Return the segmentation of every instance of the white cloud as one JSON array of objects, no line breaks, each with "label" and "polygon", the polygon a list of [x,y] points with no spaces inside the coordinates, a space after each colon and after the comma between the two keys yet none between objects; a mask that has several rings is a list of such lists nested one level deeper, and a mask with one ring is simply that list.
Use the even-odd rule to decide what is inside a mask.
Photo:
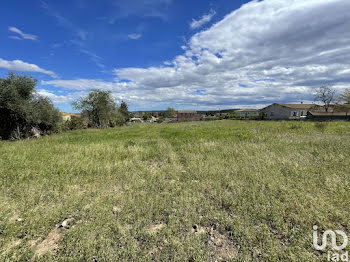
[{"label": "white cloud", "polygon": [[77,79],[75,80],[59,80],[45,81],[41,81],[42,86],[43,85],[49,85],[60,88],[63,87],[64,89],[71,90],[81,90],[81,91],[93,89],[114,90],[117,88],[129,87],[129,84],[127,83],[107,82],[107,81],[91,79]]},{"label": "white cloud", "polygon": [[73,100],[69,98],[71,97],[65,96],[60,96],[48,91],[44,89],[39,89],[38,88],[37,93],[42,96],[47,97],[54,103],[57,104],[61,104],[68,103],[72,101]]},{"label": "white cloud", "polygon": [[350,66],[350,12],[350,0],[266,0],[249,2],[231,13],[210,28],[194,35],[183,48],[184,53],[174,58],[171,62],[158,67],[142,68],[120,68],[113,70],[118,78],[113,82],[85,79],[48,81],[56,86],[76,90],[87,90],[94,87],[102,87],[113,91],[115,97],[122,98],[137,107],[150,108],[174,105],[180,108],[258,107],[275,102],[306,102],[314,100],[312,95],[314,88],[324,85],[332,85],[339,90],[350,85],[350,76],[347,71]]},{"label": "white cloud", "polygon": [[28,34],[23,33],[21,30],[15,27],[10,27],[7,29],[11,32],[18,34],[18,36],[10,36],[10,38],[18,40],[23,40],[23,39],[27,40],[31,40],[34,41],[38,40],[38,37],[36,35]]},{"label": "white cloud", "polygon": [[215,10],[211,9],[209,13],[204,15],[198,20],[193,19],[191,23],[190,24],[191,29],[196,29],[201,27],[205,24],[210,22],[216,13]]},{"label": "white cloud", "polygon": [[142,37],[142,35],[140,34],[129,34],[128,37],[129,39],[136,40]]},{"label": "white cloud", "polygon": [[41,73],[46,74],[54,78],[56,78],[58,77],[54,72],[43,69],[38,66],[34,64],[30,64],[19,60],[8,61],[0,58],[0,68],[3,68],[9,70],[18,71],[33,72],[37,72]]}]

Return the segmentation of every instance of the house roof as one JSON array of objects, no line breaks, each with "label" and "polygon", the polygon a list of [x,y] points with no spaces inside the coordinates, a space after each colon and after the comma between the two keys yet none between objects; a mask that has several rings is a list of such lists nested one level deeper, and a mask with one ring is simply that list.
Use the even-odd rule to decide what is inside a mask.
[{"label": "house roof", "polygon": [[309,112],[311,115],[316,116],[350,116],[350,113],[342,112],[316,112],[313,111]]},{"label": "house roof", "polygon": [[315,104],[307,104],[301,103],[297,104],[289,103],[276,103],[276,104],[286,107],[294,109],[310,109],[310,108],[315,106]]}]

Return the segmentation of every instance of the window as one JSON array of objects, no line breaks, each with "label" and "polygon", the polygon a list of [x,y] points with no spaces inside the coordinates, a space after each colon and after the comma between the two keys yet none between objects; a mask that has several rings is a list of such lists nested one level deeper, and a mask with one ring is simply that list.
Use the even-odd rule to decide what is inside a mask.
[{"label": "window", "polygon": [[272,112],[274,111],[270,112],[270,116],[274,116],[274,112]]}]

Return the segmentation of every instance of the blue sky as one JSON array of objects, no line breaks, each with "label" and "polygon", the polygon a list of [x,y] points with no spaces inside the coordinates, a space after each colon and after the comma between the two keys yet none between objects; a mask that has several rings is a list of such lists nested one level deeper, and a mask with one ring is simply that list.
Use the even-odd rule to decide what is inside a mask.
[{"label": "blue sky", "polygon": [[72,111],[70,103],[94,88],[110,90],[117,101],[125,100],[133,110],[162,109],[172,106],[178,109],[212,109],[246,107],[257,108],[272,102],[290,102],[311,101],[314,87],[327,84],[341,90],[348,87],[350,79],[349,63],[350,25],[350,0],[293,0],[237,1],[219,0],[213,1],[151,0],[64,0],[60,1],[46,0],[23,1],[17,0],[7,0],[2,3],[1,14],[0,75],[5,76],[10,71],[31,74],[39,80],[37,88],[39,94],[50,97],[61,110]]}]

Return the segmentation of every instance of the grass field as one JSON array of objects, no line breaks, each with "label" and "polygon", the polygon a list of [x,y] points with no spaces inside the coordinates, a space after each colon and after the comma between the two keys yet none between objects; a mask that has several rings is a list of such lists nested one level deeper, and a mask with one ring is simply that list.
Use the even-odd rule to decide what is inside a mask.
[{"label": "grass field", "polygon": [[320,232],[327,229],[340,229],[350,234],[350,123],[342,122],[323,124],[304,122],[271,122],[217,121],[168,124],[143,124],[105,130],[92,130],[74,131],[37,139],[14,142],[0,142],[0,261],[217,261],[321,261],[327,255],[312,248],[312,226],[318,225]]}]

